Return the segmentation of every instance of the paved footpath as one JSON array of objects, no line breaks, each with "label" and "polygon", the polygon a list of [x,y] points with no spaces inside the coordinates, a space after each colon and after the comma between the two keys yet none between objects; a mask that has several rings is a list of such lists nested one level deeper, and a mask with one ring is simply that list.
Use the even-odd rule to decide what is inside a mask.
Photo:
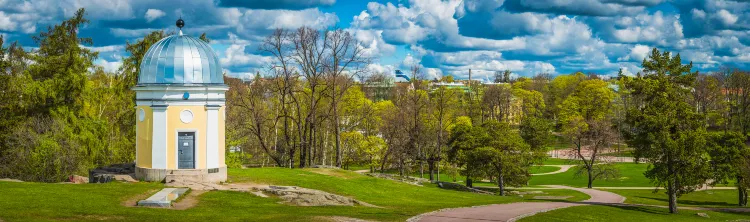
[{"label": "paved footpath", "polygon": [[588,204],[608,204],[623,203],[625,198],[619,195],[609,192],[591,189],[577,188],[555,185],[549,185],[546,187],[561,189],[569,189],[588,194],[591,198],[579,203],[557,202],[525,202],[505,204],[498,204],[483,206],[449,209],[434,212],[425,214],[409,219],[409,221],[442,222],[498,221],[512,221],[538,213],[563,208]]},{"label": "paved footpath", "polygon": [[563,173],[567,171],[571,168],[577,165],[538,165],[541,166],[547,166],[558,167],[561,169],[551,172],[543,173],[531,174],[532,176],[537,175],[547,175],[554,174]]}]

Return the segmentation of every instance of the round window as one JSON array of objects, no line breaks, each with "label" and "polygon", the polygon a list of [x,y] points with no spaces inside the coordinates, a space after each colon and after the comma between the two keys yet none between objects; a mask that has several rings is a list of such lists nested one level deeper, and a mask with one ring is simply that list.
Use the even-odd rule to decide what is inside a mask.
[{"label": "round window", "polygon": [[180,120],[184,123],[188,123],[192,122],[193,118],[194,117],[192,112],[189,110],[182,110],[180,114]]},{"label": "round window", "polygon": [[138,111],[138,120],[142,122],[143,121],[145,120],[145,112],[141,107]]}]

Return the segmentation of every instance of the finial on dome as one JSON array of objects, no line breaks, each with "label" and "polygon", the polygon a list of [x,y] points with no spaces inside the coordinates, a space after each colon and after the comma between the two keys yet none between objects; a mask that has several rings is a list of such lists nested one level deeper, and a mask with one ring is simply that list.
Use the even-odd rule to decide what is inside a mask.
[{"label": "finial on dome", "polygon": [[181,29],[183,26],[184,28],[184,20],[181,19],[181,16],[176,22],[176,26]]},{"label": "finial on dome", "polygon": [[181,29],[182,29],[183,26],[184,28],[184,20],[181,19],[181,15],[180,17],[176,22],[176,26],[180,29],[179,31],[179,35],[182,36],[183,34]]}]

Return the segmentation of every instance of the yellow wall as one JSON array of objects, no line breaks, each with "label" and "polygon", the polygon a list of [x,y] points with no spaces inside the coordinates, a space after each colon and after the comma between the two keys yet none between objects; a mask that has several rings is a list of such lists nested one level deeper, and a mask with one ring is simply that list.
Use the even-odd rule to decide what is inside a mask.
[{"label": "yellow wall", "polygon": [[[195,147],[196,169],[206,169],[206,136],[207,112],[205,106],[169,106],[167,109],[167,151],[167,169],[177,169],[176,156],[176,138],[178,130],[195,131],[196,133]],[[180,112],[187,109],[193,112],[193,120],[189,123],[185,124],[180,119]]]},{"label": "yellow wall", "polygon": [[[167,169],[177,169],[176,154],[177,150],[176,145],[177,131],[196,131],[195,147],[196,169],[205,169],[207,165],[206,160],[206,139],[207,111],[204,106],[176,106],[174,105],[167,108],[167,136],[166,140],[167,146]],[[144,121],[136,121],[137,135],[137,166],[143,168],[152,168],[152,146],[153,124],[153,110],[148,106],[136,106],[136,118],[138,118],[138,109],[143,109],[146,115]],[[226,134],[225,129],[225,107],[222,106],[218,112],[218,118],[219,128],[218,137],[219,167],[225,167],[225,157],[226,147],[225,138]],[[180,112],[187,109],[193,113],[193,121],[186,124],[180,120]]]},{"label": "yellow wall", "polygon": [[[148,106],[136,106],[136,117],[137,139],[137,161],[136,166],[144,168],[151,168],[152,164],[152,152],[151,148],[152,144],[152,134],[153,120],[152,109]],[[145,113],[144,121],[139,121],[138,117],[140,109],[143,109]]]}]

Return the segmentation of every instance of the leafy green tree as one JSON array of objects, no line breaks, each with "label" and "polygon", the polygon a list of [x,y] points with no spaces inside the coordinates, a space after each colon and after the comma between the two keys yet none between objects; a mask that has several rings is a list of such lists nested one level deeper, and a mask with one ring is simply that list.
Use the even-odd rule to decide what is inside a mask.
[{"label": "leafy green tree", "polygon": [[711,159],[711,164],[713,171],[713,183],[728,183],[734,178],[738,192],[738,200],[739,206],[747,206],[748,197],[748,193],[746,184],[748,179],[744,174],[742,167],[750,155],[750,149],[745,145],[746,137],[740,133],[731,131],[727,132],[716,132],[708,134],[707,145]]},{"label": "leafy green tree", "polygon": [[527,116],[522,118],[521,122],[519,127],[520,135],[530,146],[532,150],[539,150],[546,151],[547,147],[552,139],[552,135],[553,125],[549,120],[543,118],[531,116]]},{"label": "leafy green tree", "polygon": [[482,155],[475,155],[474,150],[480,146],[485,132],[479,127],[473,127],[471,118],[464,116],[460,116],[457,120],[455,125],[451,129],[451,136],[449,140],[449,145],[448,156],[449,160],[459,166],[464,166],[462,174],[466,176],[466,186],[473,187],[472,178],[481,175],[481,166],[477,166],[476,164],[487,161],[476,161],[476,159],[485,157]]},{"label": "leafy green tree", "polygon": [[632,96],[639,100],[642,105],[629,107],[626,117],[627,130],[623,132],[626,136],[628,145],[635,148],[635,153],[646,159],[651,165],[644,175],[655,184],[665,188],[669,198],[669,209],[671,213],[677,213],[677,198],[683,194],[691,192],[704,184],[709,177],[710,167],[706,146],[704,117],[689,103],[692,96],[691,91],[696,73],[691,72],[692,64],[683,65],[679,54],[673,57],[670,52],[662,52],[654,49],[642,63],[644,69],[642,77],[630,78],[625,80],[624,84],[630,91]]},{"label": "leafy green tree", "polygon": [[489,174],[497,177],[497,181],[500,191],[500,195],[505,195],[505,186],[512,186],[518,187],[526,185],[531,176],[529,171],[531,166],[536,162],[540,162],[545,156],[545,151],[541,149],[532,149],[521,137],[518,132],[514,130],[506,123],[491,120],[484,123],[481,128],[486,132],[486,138],[483,138],[483,146],[476,151],[481,152],[483,156],[489,160]]},{"label": "leafy green tree", "polygon": [[608,178],[615,177],[617,173],[614,167],[600,164],[601,158],[599,155],[602,150],[608,148],[610,143],[615,139],[616,131],[612,125],[610,119],[615,93],[608,87],[608,83],[598,79],[593,79],[580,82],[576,87],[573,93],[568,96],[562,104],[560,114],[560,121],[563,128],[563,134],[570,139],[574,146],[570,152],[570,154],[583,163],[585,171],[588,177],[588,188],[592,188],[594,180],[600,178]]}]

